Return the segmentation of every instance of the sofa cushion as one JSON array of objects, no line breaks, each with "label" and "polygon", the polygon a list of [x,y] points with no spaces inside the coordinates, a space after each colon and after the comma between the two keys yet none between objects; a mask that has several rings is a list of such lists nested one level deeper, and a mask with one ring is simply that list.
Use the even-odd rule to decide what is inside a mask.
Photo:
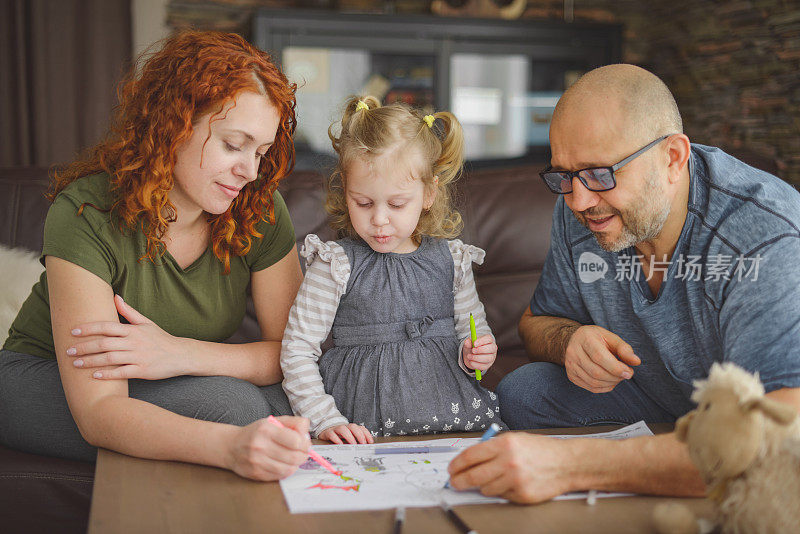
[{"label": "sofa cushion", "polygon": [[0,524],[2,532],[37,533],[81,533],[87,530],[95,466],[94,464],[23,453],[0,446]]},{"label": "sofa cushion", "polygon": [[487,250],[484,265],[475,266],[475,276],[478,292],[487,314],[487,320],[496,338],[499,349],[497,361],[485,376],[483,384],[493,390],[504,375],[529,361],[517,332],[518,322],[529,302],[540,276],[549,247],[552,213],[556,198],[543,184],[537,173],[543,166],[535,164],[468,172],[461,181],[457,197],[457,203],[465,222],[462,240]]},{"label": "sofa cushion", "polygon": [[45,219],[50,203],[44,196],[49,183],[47,169],[38,167],[20,167],[18,168],[0,168],[0,243],[10,247],[23,247],[38,253],[42,251],[43,233]]},{"label": "sofa cushion", "polygon": [[548,252],[552,213],[556,198],[544,185],[538,175],[541,165],[528,165],[505,168],[477,171],[466,174],[459,188],[462,193],[456,197],[465,222],[463,240],[486,250],[486,260],[483,266],[475,268],[478,275],[502,274],[528,272],[540,272]]}]

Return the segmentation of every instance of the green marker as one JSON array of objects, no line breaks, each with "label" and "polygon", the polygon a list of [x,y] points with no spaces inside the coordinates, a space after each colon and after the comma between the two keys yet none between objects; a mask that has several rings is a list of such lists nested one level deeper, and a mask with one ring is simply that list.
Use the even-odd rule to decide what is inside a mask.
[{"label": "green marker", "polygon": [[[473,315],[470,312],[470,330],[471,340],[473,348],[475,343],[477,339],[477,334]],[[482,378],[481,371],[477,369],[475,371],[477,380],[481,382]]]}]

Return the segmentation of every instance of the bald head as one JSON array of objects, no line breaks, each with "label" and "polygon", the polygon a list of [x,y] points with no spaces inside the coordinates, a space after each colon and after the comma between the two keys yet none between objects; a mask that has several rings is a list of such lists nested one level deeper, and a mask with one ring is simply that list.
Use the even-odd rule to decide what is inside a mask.
[{"label": "bald head", "polygon": [[594,69],[583,76],[571,87],[566,91],[557,104],[553,116],[554,125],[569,115],[606,114],[608,126],[615,134],[635,143],[644,144],[662,135],[678,133],[683,133],[682,122],[675,100],[668,88],[657,76],[637,66],[625,64],[614,64]]}]

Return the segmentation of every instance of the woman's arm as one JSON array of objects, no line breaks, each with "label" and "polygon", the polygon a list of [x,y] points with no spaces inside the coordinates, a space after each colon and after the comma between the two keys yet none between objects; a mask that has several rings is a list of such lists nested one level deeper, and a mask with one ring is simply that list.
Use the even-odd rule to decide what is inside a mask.
[{"label": "woman's arm", "polygon": [[[92,379],[93,369],[76,368],[66,354],[67,348],[76,341],[70,332],[76,322],[118,322],[111,286],[97,276],[76,265],[57,257],[46,256],[46,264],[53,335],[57,361],[67,401],[74,419],[84,439],[92,445],[139,457],[183,461],[228,468],[244,476],[266,480],[283,477],[306,458],[300,450],[307,450],[307,423],[292,425],[306,427],[298,430],[280,429],[262,420],[243,428],[231,425],[201,421],[178,415],[149,403],[128,397],[127,380],[100,381]],[[254,458],[247,452],[257,447],[262,454]]]},{"label": "woman's arm", "polygon": [[303,279],[296,246],[278,262],[267,268],[253,273],[251,280],[251,292],[263,341],[243,344],[231,344],[204,342],[189,339],[186,343],[192,347],[197,358],[193,369],[187,374],[212,376],[219,375],[231,376],[247,380],[257,385],[266,385],[280,382],[283,378],[280,363],[281,342],[288,319],[290,310]]},{"label": "woman's arm", "polygon": [[[241,344],[216,343],[172,336],[144,317],[118,297],[111,302],[116,302],[116,311],[130,322],[130,326],[108,321],[87,323],[75,322],[68,326],[79,328],[82,332],[80,341],[70,346],[76,350],[71,356],[84,368],[92,368],[96,378],[107,380],[138,378],[154,380],[183,375],[210,376],[229,376],[246,380],[257,385],[266,385],[280,382],[282,376],[279,361],[282,335],[288,318],[289,310],[303,278],[295,246],[281,260],[267,268],[253,273],[251,281],[252,294],[263,341]],[[101,368],[113,364],[114,368]]]}]

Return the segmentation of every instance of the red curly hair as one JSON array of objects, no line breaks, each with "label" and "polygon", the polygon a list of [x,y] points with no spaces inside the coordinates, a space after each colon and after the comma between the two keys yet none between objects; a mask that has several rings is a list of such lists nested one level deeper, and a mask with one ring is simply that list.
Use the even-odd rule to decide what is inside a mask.
[{"label": "red curly hair", "polygon": [[175,221],[176,211],[167,197],[174,184],[173,172],[178,147],[192,135],[195,123],[203,114],[212,113],[211,121],[221,112],[225,103],[244,90],[267,95],[281,117],[274,143],[260,163],[258,178],[244,187],[226,212],[209,218],[213,251],[223,264],[225,274],[230,273],[230,255],[243,256],[251,249],[253,237],[262,237],[255,227],[260,220],[275,224],[273,195],[281,179],[291,172],[294,165],[295,97],[296,85],[290,83],[268,55],[236,34],[200,31],[185,31],[164,39],[161,49],[138,60],[146,59],[139,72],[135,65],[117,88],[118,103],[113,123],[105,139],[87,152],[85,157],[73,162],[55,174],[48,197],[52,201],[69,184],[82,177],[104,171],[109,175],[112,198],[111,213],[132,230],[141,229],[148,240],[144,257],[153,261],[167,250],[162,239],[170,222]]}]

